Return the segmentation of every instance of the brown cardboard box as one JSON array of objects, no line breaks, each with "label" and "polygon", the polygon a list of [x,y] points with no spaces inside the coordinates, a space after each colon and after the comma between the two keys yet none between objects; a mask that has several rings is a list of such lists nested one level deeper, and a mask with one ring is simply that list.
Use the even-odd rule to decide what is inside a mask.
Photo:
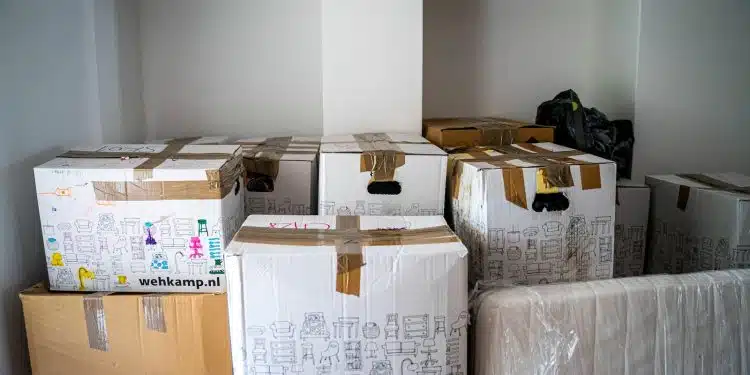
[{"label": "brown cardboard box", "polygon": [[214,375],[231,374],[226,294],[121,294],[91,293],[83,294],[51,292],[40,283],[21,293],[32,370],[34,374],[116,375],[147,374],[209,374]]},{"label": "brown cardboard box", "polygon": [[554,127],[530,124],[515,120],[493,117],[484,117],[480,118],[447,118],[427,119],[423,120],[423,135],[431,142],[445,149],[458,147],[481,146],[499,146],[514,143],[554,142]]}]

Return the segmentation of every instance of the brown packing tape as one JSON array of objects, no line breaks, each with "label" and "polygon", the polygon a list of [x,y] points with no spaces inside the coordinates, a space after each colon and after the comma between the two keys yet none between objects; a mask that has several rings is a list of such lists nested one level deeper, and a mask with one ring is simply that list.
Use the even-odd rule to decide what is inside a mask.
[{"label": "brown packing tape", "polygon": [[163,300],[161,294],[149,294],[141,296],[141,302],[145,324],[147,329],[154,331],[165,333],[167,332],[166,321],[165,321]]},{"label": "brown packing tape", "polygon": [[508,145],[513,143],[517,139],[518,131],[517,127],[514,127],[503,124],[480,124],[475,126],[479,130],[480,134],[478,145]]},{"label": "brown packing tape", "polygon": [[360,295],[361,274],[361,268],[364,264],[362,245],[358,237],[360,226],[359,216],[336,216],[336,228],[351,233],[347,233],[341,238],[336,240],[337,263],[336,280],[336,291],[343,294],[358,296]]},{"label": "brown packing tape", "polygon": [[109,343],[108,334],[104,309],[103,297],[111,293],[109,292],[95,292],[87,295],[83,297],[83,307],[89,346],[92,349],[103,351],[108,351],[109,347]]},{"label": "brown packing tape", "polygon": [[335,246],[337,255],[336,290],[341,293],[360,296],[361,271],[364,261],[362,250],[362,246],[391,246],[421,244],[434,244],[455,242],[459,241],[453,232],[446,226],[419,229],[399,230],[384,229],[366,230],[359,229],[360,221],[358,216],[337,216],[336,221],[336,229],[332,230],[245,227],[240,228],[233,241],[245,243],[266,244],[280,244],[292,246]]},{"label": "brown packing tape", "polygon": [[[134,168],[134,176],[135,182],[121,181],[94,181],[93,186],[97,200],[127,201],[154,200],[207,199],[215,199],[224,197],[233,189],[234,183],[243,173],[240,167],[241,161],[239,155],[224,153],[178,153],[184,146],[201,138],[199,136],[189,138],[176,138],[167,142],[165,147],[162,151],[155,153],[142,153],[91,151],[68,151],[58,157],[65,158],[147,158],[144,162]],[[192,160],[216,160],[229,159],[219,170],[206,170],[207,181],[143,181],[153,177],[153,169],[169,159]]]},{"label": "brown packing tape", "polygon": [[249,176],[267,176],[274,179],[278,176],[279,168],[279,163],[281,159],[286,152],[292,140],[292,137],[275,137],[266,139],[265,141],[248,150],[243,150],[244,166]]},{"label": "brown packing tape", "polygon": [[584,190],[600,189],[602,187],[600,165],[598,164],[583,164],[579,165],[581,177],[581,188]]},{"label": "brown packing tape", "polygon": [[360,172],[371,172],[371,182],[376,181],[394,181],[395,175],[395,170],[405,164],[405,154],[395,145],[391,142],[389,137],[384,133],[367,133],[353,135],[362,152],[360,159]]},{"label": "brown packing tape", "polygon": [[522,168],[517,167],[515,168],[506,168],[502,169],[503,175],[504,188],[506,200],[524,209],[528,209],[525,188],[525,183]]}]

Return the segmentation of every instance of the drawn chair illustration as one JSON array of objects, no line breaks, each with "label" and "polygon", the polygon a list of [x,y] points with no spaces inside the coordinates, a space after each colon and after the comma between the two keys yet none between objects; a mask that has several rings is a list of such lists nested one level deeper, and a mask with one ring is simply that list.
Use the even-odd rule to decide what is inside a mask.
[{"label": "drawn chair illustration", "polygon": [[288,339],[293,337],[294,335],[295,326],[292,323],[284,321],[275,321],[270,327],[274,337],[278,339]]},{"label": "drawn chair illustration", "polygon": [[278,365],[256,365],[252,367],[251,373],[255,375],[285,375],[285,370],[284,366]]},{"label": "drawn chair illustration", "polygon": [[334,357],[338,363],[340,361],[339,356],[339,347],[338,342],[334,341],[330,341],[328,345],[327,349],[322,352],[321,355],[320,364],[323,365],[324,363],[330,366],[332,365],[332,360]]},{"label": "drawn chair illustration", "polygon": [[461,337],[463,331],[465,331],[468,321],[469,317],[468,312],[464,311],[465,312],[461,312],[457,320],[451,324],[451,337],[455,334]]}]

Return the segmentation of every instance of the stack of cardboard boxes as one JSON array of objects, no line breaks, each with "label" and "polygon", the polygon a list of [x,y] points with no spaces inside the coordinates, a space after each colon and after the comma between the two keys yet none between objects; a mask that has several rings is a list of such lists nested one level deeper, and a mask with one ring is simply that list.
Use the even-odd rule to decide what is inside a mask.
[{"label": "stack of cardboard boxes", "polygon": [[[689,298],[705,288],[744,289],[745,274],[733,273],[687,279],[605,279],[639,275],[644,272],[680,272],[742,267],[747,262],[750,179],[735,174],[658,176],[647,178],[647,186],[617,180],[613,161],[554,144],[554,129],[500,118],[425,119],[423,134],[373,133],[338,136],[231,139],[227,137],[178,138],[141,145],[107,145],[70,151],[34,169],[49,278],[48,285],[37,285],[21,294],[34,373],[85,372],[107,374],[151,373],[288,375],[293,374],[388,374],[467,375],[470,321],[474,322],[475,374],[516,373],[541,369],[595,374],[617,369],[644,369],[676,361],[675,356],[626,351],[620,368],[601,357],[622,346],[599,344],[618,341],[625,333],[653,341],[673,339],[679,330],[663,321],[654,322],[662,337],[622,324],[653,316],[628,312],[654,295],[660,298],[659,317],[675,312],[693,320],[674,301],[683,293]],[[748,293],[720,293],[707,318],[720,327],[729,307],[747,304]],[[492,291],[475,295],[470,312],[468,290],[475,285]],[[714,342],[719,349],[735,336],[718,336]],[[708,351],[679,348],[689,355],[702,355]],[[643,349],[650,353],[665,347],[653,344]],[[701,326],[701,338],[715,330]],[[600,317],[581,319],[592,312],[603,312]],[[592,335],[592,327],[612,335]],[[494,286],[530,285],[504,290]],[[634,357],[646,362],[632,365]]]}]

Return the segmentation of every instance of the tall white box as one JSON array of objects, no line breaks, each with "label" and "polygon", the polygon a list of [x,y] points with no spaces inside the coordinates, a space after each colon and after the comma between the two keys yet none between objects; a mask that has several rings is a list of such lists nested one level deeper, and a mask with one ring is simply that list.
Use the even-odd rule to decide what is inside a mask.
[{"label": "tall white box", "polygon": [[735,173],[714,173],[710,174],[686,174],[646,176],[646,182],[651,188],[650,232],[646,263],[648,273],[676,273],[750,267],[750,177]]},{"label": "tall white box", "polygon": [[615,224],[615,252],[614,277],[628,277],[641,275],[644,271],[649,207],[650,190],[647,185],[635,183],[629,180],[618,180],[617,185],[617,194]]},{"label": "tall white box", "polygon": [[247,172],[245,184],[245,215],[258,214],[283,214],[306,215],[317,213],[318,203],[317,199],[318,155],[320,144],[320,137],[283,137],[238,139],[226,136],[194,137],[190,144],[236,144],[242,146],[244,162]]},{"label": "tall white box", "polygon": [[227,265],[230,333],[234,374],[272,373],[277,374],[436,374],[453,375],[466,374],[467,326],[469,322],[467,307],[467,251],[441,217],[327,216],[254,216],[248,218],[226,251]]},{"label": "tall white box", "polygon": [[100,291],[188,292],[220,292],[225,290],[223,250],[243,220],[242,158],[239,146],[186,145],[178,140],[167,145],[145,144],[110,145],[75,149],[35,168],[36,188],[51,290]]},{"label": "tall white box", "polygon": [[616,166],[614,162],[551,143],[526,144],[522,143],[500,147],[471,149],[450,155],[451,172],[449,177],[452,201],[452,215],[456,232],[471,251],[471,282],[505,280],[521,284],[544,284],[554,282],[611,278],[613,272]]},{"label": "tall white box", "polygon": [[320,215],[378,215],[409,216],[442,215],[444,210],[445,194],[445,180],[447,160],[446,153],[420,136],[413,134],[389,133],[370,133],[362,134],[335,136],[325,136],[322,139],[319,174]]}]

